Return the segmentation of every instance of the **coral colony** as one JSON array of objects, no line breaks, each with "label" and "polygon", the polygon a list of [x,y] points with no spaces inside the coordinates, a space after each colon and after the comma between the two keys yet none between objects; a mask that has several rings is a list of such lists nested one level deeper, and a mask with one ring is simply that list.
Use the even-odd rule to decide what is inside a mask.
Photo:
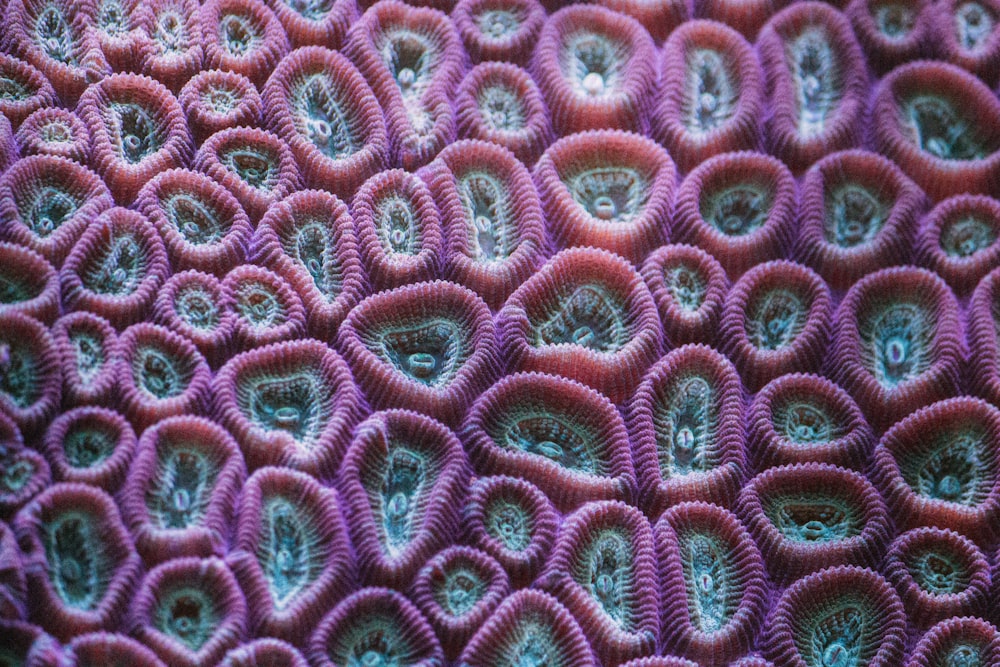
[{"label": "coral colony", "polygon": [[1000,667],[1000,0],[605,0],[592,4],[531,0],[0,0],[0,667]]}]

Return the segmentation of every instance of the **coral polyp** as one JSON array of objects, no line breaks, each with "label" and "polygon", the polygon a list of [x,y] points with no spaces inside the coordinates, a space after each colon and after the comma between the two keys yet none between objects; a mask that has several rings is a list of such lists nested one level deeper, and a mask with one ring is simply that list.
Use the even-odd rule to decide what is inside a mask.
[{"label": "coral polyp", "polygon": [[1000,666],[1000,382],[1000,0],[0,0],[0,667],[932,667]]}]

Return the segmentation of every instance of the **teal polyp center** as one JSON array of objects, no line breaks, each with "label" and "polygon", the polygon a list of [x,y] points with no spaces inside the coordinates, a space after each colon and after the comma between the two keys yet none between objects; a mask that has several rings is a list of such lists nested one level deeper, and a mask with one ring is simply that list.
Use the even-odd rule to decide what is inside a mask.
[{"label": "teal polyp center", "polygon": [[814,397],[805,397],[777,405],[772,417],[776,432],[794,444],[807,446],[826,443],[841,437],[846,431],[846,425],[831,414],[829,408]]},{"label": "teal polyp center", "polygon": [[251,188],[271,192],[279,181],[279,156],[269,147],[256,144],[244,145],[237,145],[222,150],[219,156],[221,163]]},{"label": "teal polyp center", "polygon": [[18,451],[0,443],[0,497],[17,495],[26,487],[38,471],[38,466],[32,459],[19,455]]},{"label": "teal polyp center", "polygon": [[691,532],[678,535],[683,572],[687,594],[687,604],[692,625],[701,632],[711,634],[724,628],[734,616],[739,604],[741,591],[735,579],[736,574],[729,547],[716,536],[706,532]]},{"label": "teal polyp center", "polygon": [[348,626],[340,630],[335,637],[331,637],[327,652],[334,664],[349,667],[404,667],[423,663],[413,647],[408,644],[404,634],[406,629],[400,627],[399,619],[387,609],[362,610],[347,620]]},{"label": "teal polyp center", "polygon": [[847,539],[859,535],[862,529],[861,520],[861,508],[855,505],[851,499],[830,494],[819,491],[780,496],[770,499],[765,499],[765,513],[777,529],[789,540],[801,543],[829,543]]},{"label": "teal polyp center", "polygon": [[905,40],[914,27],[916,16],[914,11],[906,4],[902,2],[884,2],[877,5],[872,13],[875,25],[880,33],[891,40]]},{"label": "teal polyp center", "polygon": [[777,288],[753,295],[747,307],[745,327],[748,339],[757,348],[763,350],[779,350],[792,344],[806,326],[808,315],[808,306],[799,295],[789,289]]},{"label": "teal polyp center", "polygon": [[695,313],[701,308],[705,301],[708,287],[707,281],[697,266],[693,266],[686,263],[681,263],[674,266],[664,266],[664,283],[666,288],[676,304],[687,313]]},{"label": "teal polyp center", "polygon": [[193,328],[202,331],[210,331],[219,325],[221,317],[220,308],[212,292],[208,288],[196,283],[181,286],[177,291],[174,298],[174,309],[179,318]]},{"label": "teal polyp center", "polygon": [[993,245],[998,240],[998,222],[975,214],[970,214],[963,216],[959,216],[947,222],[942,228],[940,238],[940,246],[949,257],[957,259],[968,258]]},{"label": "teal polyp center", "polygon": [[292,103],[294,114],[293,118],[297,131],[309,141],[324,155],[334,160],[344,159],[355,153],[363,147],[363,138],[359,136],[359,128],[343,102],[343,93],[327,73],[312,75],[294,89]]},{"label": "teal polyp center", "polygon": [[343,283],[342,269],[336,253],[336,243],[325,221],[317,216],[308,215],[296,220],[293,228],[286,233],[280,234],[283,251],[303,266],[311,277],[316,288],[327,302],[333,302],[341,292]]},{"label": "teal polyp center", "polygon": [[234,294],[234,302],[233,307],[238,316],[248,323],[255,329],[265,329],[282,325],[287,321],[288,313],[286,306],[282,301],[281,296],[273,286],[262,280],[251,279],[242,282],[235,287]]},{"label": "teal polyp center", "polygon": [[173,192],[160,199],[160,206],[168,220],[187,242],[194,245],[209,245],[217,243],[229,232],[232,220],[223,217],[212,205],[196,194]]},{"label": "teal polyp center", "polygon": [[403,443],[390,440],[388,444],[389,448],[381,472],[381,477],[370,481],[369,496],[377,520],[383,548],[387,554],[395,556],[405,551],[421,528],[421,521],[427,500],[435,480],[435,471],[432,464],[424,454],[408,447]]},{"label": "teal polyp center", "polygon": [[130,164],[137,164],[160,149],[166,140],[163,128],[156,118],[154,112],[137,103],[111,102],[105,114],[105,123],[109,138],[119,158]]},{"label": "teal polyp center", "polygon": [[975,430],[963,431],[953,431],[938,436],[932,446],[920,453],[898,455],[900,471],[904,479],[913,490],[925,498],[972,507],[979,505],[987,499],[995,477],[995,472],[987,457],[986,435]]},{"label": "teal polyp center", "polygon": [[524,452],[547,459],[567,469],[590,474],[601,474],[603,468],[595,450],[599,446],[594,437],[583,424],[577,423],[570,417],[551,410],[551,406],[538,405],[525,408],[512,415],[505,433],[497,442],[500,446],[511,450]]},{"label": "teal polyp center", "polygon": [[18,407],[25,408],[31,405],[40,398],[42,390],[39,374],[39,360],[34,350],[23,341],[7,341],[0,338],[0,392],[7,395]]},{"label": "teal polyp center", "polygon": [[44,285],[39,279],[38,275],[25,270],[13,263],[0,265],[0,304],[16,304],[31,300],[41,294]]},{"label": "teal polyp center", "polygon": [[208,590],[196,584],[182,585],[160,592],[153,616],[153,624],[156,629],[184,645],[189,650],[198,651],[212,636],[221,619],[219,611]]},{"label": "teal polyp center", "polygon": [[965,2],[958,6],[954,14],[954,25],[957,41],[962,48],[971,52],[981,51],[987,44],[994,30],[996,22],[996,17],[989,9],[978,2]]},{"label": "teal polyp center", "polygon": [[903,108],[903,118],[913,133],[918,148],[941,160],[968,161],[983,159],[991,151],[991,147],[986,145],[980,135],[980,129],[959,110],[961,103],[948,98],[929,94],[916,96],[906,101]]},{"label": "teal polyp center", "polygon": [[569,344],[581,346],[600,353],[614,353],[626,345],[630,334],[627,317],[618,298],[601,285],[586,284],[578,286],[567,296],[560,299],[550,316],[536,327],[536,346]]},{"label": "teal polyp center", "polygon": [[309,447],[315,444],[328,419],[330,408],[330,389],[314,369],[301,368],[281,374],[273,375],[262,375],[237,381],[246,388],[237,394],[241,409],[257,428],[267,431],[281,431],[289,434],[298,444]]},{"label": "teal polyp center", "polygon": [[678,378],[658,401],[653,410],[653,424],[656,438],[658,462],[663,479],[704,472],[715,468],[719,464],[716,437],[717,408],[715,402],[715,392],[707,379],[699,375]]},{"label": "teal polyp center", "polygon": [[130,232],[114,229],[107,237],[99,242],[81,267],[81,281],[84,287],[94,293],[112,296],[126,296],[136,291],[146,276],[149,266],[148,257],[146,251],[137,238]]},{"label": "teal polyp center", "polygon": [[388,329],[375,335],[372,341],[374,351],[410,380],[429,387],[441,387],[452,381],[470,355],[468,333],[459,322],[444,317],[412,322],[410,326]]},{"label": "teal polyp center", "polygon": [[101,31],[112,37],[122,37],[129,29],[128,19],[129,17],[127,12],[119,0],[106,0],[100,3],[96,19],[96,22]]},{"label": "teal polyp center", "polygon": [[500,83],[486,85],[478,91],[477,100],[480,115],[484,126],[494,131],[503,132],[517,132],[525,128],[527,121],[527,110],[516,89]]},{"label": "teal polyp center", "polygon": [[132,357],[132,373],[136,387],[153,398],[161,400],[178,396],[186,390],[193,376],[193,370],[191,360],[179,358],[156,343],[138,345]]},{"label": "teal polyp center", "polygon": [[67,461],[73,468],[82,469],[96,467],[109,458],[114,452],[120,436],[117,428],[105,423],[93,421],[75,422],[65,435],[62,444]]},{"label": "teal polyp center", "polygon": [[72,126],[66,119],[56,117],[48,119],[38,126],[38,137],[42,142],[50,144],[72,144],[74,141],[74,131]]},{"label": "teal polyp center", "polygon": [[954,554],[947,551],[941,545],[936,548],[932,546],[917,551],[909,556],[906,560],[907,569],[914,581],[924,591],[933,596],[959,594],[967,589],[971,580],[971,574],[968,569]]},{"label": "teal polyp center", "polygon": [[266,578],[275,609],[280,610],[286,609],[302,591],[306,590],[318,577],[322,569],[324,554],[312,513],[301,505],[301,500],[276,495],[264,500],[258,544],[254,552]]},{"label": "teal polyp center", "polygon": [[249,12],[245,14],[226,13],[220,16],[218,28],[218,43],[231,57],[242,58],[249,56],[251,52],[259,48],[263,41],[264,28],[259,24],[254,16]]},{"label": "teal polyp center", "polygon": [[726,60],[725,55],[715,50],[706,48],[699,48],[687,51],[685,63],[685,87],[680,110],[685,128],[695,135],[703,135],[722,126],[734,115],[739,96],[738,84]]},{"label": "teal polyp center", "polygon": [[25,82],[18,79],[16,73],[11,71],[5,72],[0,70],[0,100],[14,102],[25,100],[37,92]]},{"label": "teal polyp center", "polygon": [[472,563],[460,560],[445,567],[441,575],[432,582],[432,592],[434,599],[438,606],[455,619],[461,617],[473,610],[486,594],[488,587],[483,575]]},{"label": "teal polyp center", "polygon": [[331,11],[334,3],[330,0],[282,0],[288,7],[304,18],[310,21],[322,21]]},{"label": "teal polyp center", "polygon": [[29,194],[27,200],[18,201],[19,212],[24,225],[29,228],[38,238],[46,238],[59,229],[61,225],[72,217],[80,207],[82,203],[78,196],[66,190],[64,185],[50,182],[46,182],[39,187],[33,195]]},{"label": "teal polyp center", "polygon": [[640,217],[644,211],[651,190],[649,179],[638,170],[624,165],[607,165],[595,167],[578,172],[566,179],[565,183],[572,197],[583,210],[593,218],[606,223],[630,223]]},{"label": "teal polyp center", "polygon": [[200,525],[210,504],[213,490],[220,470],[218,462],[210,452],[197,446],[194,442],[185,442],[180,438],[176,441],[162,441],[157,448],[156,469],[145,493],[145,503],[152,523],[159,530],[191,528]]},{"label": "teal polyp center", "polygon": [[107,353],[104,347],[103,337],[99,333],[82,329],[69,329],[68,336],[72,349],[75,368],[80,381],[84,385],[88,385],[96,379],[107,360]]},{"label": "teal polyp center", "polygon": [[152,36],[159,48],[162,55],[178,55],[189,48],[193,39],[188,30],[185,19],[185,12],[182,3],[178,1],[161,8],[155,17],[155,28],[152,32]]},{"label": "teal polyp center", "polygon": [[471,171],[458,178],[457,185],[465,213],[468,238],[468,253],[475,261],[488,264],[502,261],[511,255],[517,247],[519,242],[508,186],[493,174],[486,171]]},{"label": "teal polyp center", "polygon": [[101,536],[95,533],[94,517],[85,513],[70,510],[59,513],[43,526],[43,538],[48,567],[48,577],[57,595],[68,607],[83,611],[93,610],[100,602],[106,590],[114,566],[107,559],[101,544]]},{"label": "teal polyp center", "polygon": [[575,579],[598,604],[603,611],[617,626],[626,631],[632,631],[634,623],[634,589],[637,584],[633,567],[634,555],[628,530],[620,525],[597,530],[580,547],[580,552],[572,572]]},{"label": "teal polyp center", "polygon": [[880,646],[880,637],[876,636],[877,619],[873,618],[872,611],[865,601],[852,599],[855,595],[852,590],[851,594],[843,594],[821,604],[819,609],[802,609],[805,618],[796,623],[802,627],[793,629],[793,637],[799,653],[810,667],[860,667],[867,665]]},{"label": "teal polyp center", "polygon": [[850,182],[826,190],[823,226],[824,237],[827,242],[843,248],[852,248],[866,243],[875,238],[882,229],[890,213],[890,207],[883,199],[878,192],[862,184]]},{"label": "teal polyp center", "polygon": [[396,84],[413,131],[419,135],[427,134],[433,129],[434,121],[429,109],[425,106],[423,97],[431,83],[441,60],[441,48],[430,35],[398,26],[386,30],[376,38],[376,46],[382,58],[383,63]]},{"label": "teal polyp center", "polygon": [[482,35],[492,40],[498,41],[509,38],[519,31],[523,22],[523,18],[520,11],[515,8],[499,8],[483,11],[473,16],[474,20]]},{"label": "teal polyp center", "polygon": [[882,386],[891,389],[924,372],[934,360],[931,356],[935,324],[926,310],[916,303],[904,302],[890,302],[859,322],[862,362]]},{"label": "teal polyp center", "polygon": [[624,82],[629,59],[628,46],[609,35],[583,30],[574,33],[564,38],[558,57],[559,65],[563,75],[576,95],[585,98],[602,98],[617,94]]},{"label": "teal polyp center", "polygon": [[43,52],[50,58],[66,65],[74,66],[78,64],[77,57],[78,37],[70,21],[63,11],[63,7],[58,2],[50,2],[41,7],[36,16],[33,34],[36,43]]},{"label": "teal polyp center", "polygon": [[506,549],[513,552],[521,552],[527,549],[531,544],[533,523],[532,515],[529,509],[515,500],[502,498],[494,498],[484,508],[484,525],[486,533],[492,538],[497,541]]},{"label": "teal polyp center", "polygon": [[214,113],[220,116],[225,116],[237,109],[242,99],[242,95],[237,88],[231,86],[226,82],[220,82],[209,85],[200,92],[200,100],[203,105]]},{"label": "teal polyp center", "polygon": [[741,237],[751,234],[766,223],[771,212],[773,195],[768,187],[749,182],[744,182],[727,187],[715,192],[710,192],[702,198],[701,215],[706,222],[723,235],[730,237]]},{"label": "teal polyp center", "polygon": [[419,217],[415,214],[412,204],[409,200],[397,194],[391,194],[376,202],[374,214],[376,231],[383,251],[386,255],[399,255],[412,256],[417,255],[423,248],[423,235]]},{"label": "teal polyp center", "polygon": [[811,138],[823,133],[831,116],[835,114],[840,105],[843,93],[840,60],[824,29],[811,26],[786,45],[786,57],[793,80],[797,117],[797,131],[804,138]]}]

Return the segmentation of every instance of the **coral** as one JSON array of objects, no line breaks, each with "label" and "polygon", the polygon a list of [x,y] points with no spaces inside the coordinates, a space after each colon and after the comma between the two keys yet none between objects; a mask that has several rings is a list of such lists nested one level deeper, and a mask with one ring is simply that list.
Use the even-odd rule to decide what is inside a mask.
[{"label": "coral", "polygon": [[996,84],[1000,67],[1000,31],[997,24],[1000,19],[1000,3],[996,0],[977,0],[973,3],[959,0],[944,0],[935,5],[933,38],[938,56],[971,72],[991,86]]},{"label": "coral", "polygon": [[909,263],[919,216],[924,206],[924,197],[919,187],[888,159],[866,151],[853,150],[834,153],[816,163],[805,175],[801,185],[798,218],[799,233],[794,252],[796,259],[815,270],[834,290],[845,290],[862,277],[883,267]]},{"label": "coral", "polygon": [[474,63],[489,61],[505,61],[520,65],[526,64],[546,17],[545,11],[537,0],[458,0],[452,13],[451,18],[469,56]]},{"label": "coral", "polygon": [[698,165],[684,180],[678,192],[672,238],[700,247],[720,262],[731,280],[735,280],[759,263],[783,258],[796,234],[796,189],[794,177],[780,160],[760,153],[741,152],[714,156]]},{"label": "coral", "polygon": [[650,251],[665,241],[670,231],[670,220],[673,204],[676,169],[668,153],[650,139],[618,130],[605,130],[575,134],[561,139],[548,148],[535,166],[533,177],[547,217],[547,226],[559,247],[589,246],[606,249],[623,257],[634,264],[640,264]]},{"label": "coral", "polygon": [[921,224],[916,243],[915,257],[918,262],[941,276],[959,296],[964,296],[971,292],[990,271],[1000,263],[1000,201],[986,196],[960,195],[942,201],[929,212]]},{"label": "coral", "polygon": [[331,479],[347,446],[351,432],[364,406],[347,365],[335,351],[320,341],[305,339],[272,344],[237,355],[226,363],[214,377],[211,391],[217,418],[236,438],[251,470],[268,465],[282,465]]},{"label": "coral", "polygon": [[346,315],[368,291],[368,281],[361,260],[355,226],[345,203],[327,191],[305,190],[292,194],[271,207],[258,225],[252,243],[257,262],[270,268],[288,281],[299,295],[306,310],[309,331],[314,337],[331,340]]},{"label": "coral", "polygon": [[234,323],[234,315],[223,291],[222,282],[213,275],[191,270],[176,273],[167,280],[160,290],[153,307],[153,318],[155,322],[191,341],[213,369],[217,368],[231,351],[230,347]]},{"label": "coral", "polygon": [[227,653],[217,667],[257,667],[263,664],[273,667],[308,667],[307,661],[298,650],[285,642],[277,639],[266,638],[255,640],[233,649]]},{"label": "coral", "polygon": [[641,274],[657,306],[664,333],[664,341],[667,346],[679,347],[685,344],[702,342],[710,344],[715,342],[723,300],[729,288],[729,283],[724,269],[716,259],[700,247],[689,245],[680,244],[662,246],[651,253],[642,264]]},{"label": "coral", "polygon": [[54,480],[87,484],[100,488],[112,494],[118,491],[130,470],[136,447],[136,434],[124,416],[111,409],[95,406],[84,406],[67,411],[54,420],[46,431],[42,445],[42,451],[50,465]]},{"label": "coral", "polygon": [[52,333],[58,352],[63,381],[63,402],[67,405],[92,404],[110,404],[118,382],[117,374],[118,340],[117,334],[109,322],[100,316],[84,311],[77,311],[64,316],[55,323]]},{"label": "coral", "polygon": [[123,328],[145,318],[159,289],[169,274],[169,261],[162,239],[148,219],[140,213],[129,209],[116,207],[107,210],[89,224],[63,264],[60,275],[63,304],[70,309],[90,312],[107,320],[117,328]]},{"label": "coral", "polygon": [[755,395],[747,413],[748,435],[748,448],[757,470],[789,464],[813,461],[864,471],[869,461],[875,438],[856,403],[844,389],[820,375],[791,374],[782,376],[770,382]]},{"label": "coral", "polygon": [[658,312],[648,289],[632,266],[623,259],[606,251],[590,248],[574,248],[560,252],[515,291],[497,317],[497,327],[504,345],[503,350],[509,369],[564,375],[596,389],[620,404],[638,384],[643,373],[659,356],[661,337]]},{"label": "coral", "polygon": [[235,72],[248,77],[259,89],[289,48],[289,43],[284,30],[274,13],[260,0],[209,0],[200,7],[200,19],[202,26],[202,43],[205,64],[208,69],[218,69]]},{"label": "coral", "polygon": [[351,204],[351,211],[357,231],[359,251],[375,291],[397,287],[410,283],[429,281],[439,277],[442,271],[443,237],[439,211],[425,183],[415,175],[400,169],[392,169],[372,176],[356,192]]},{"label": "coral", "polygon": [[457,142],[446,148],[430,166],[420,172],[439,207],[444,237],[445,274],[449,279],[467,286],[480,295],[493,310],[498,310],[517,287],[538,270],[548,253],[549,245],[541,205],[527,169],[505,147],[474,140]]},{"label": "coral", "polygon": [[836,663],[886,667],[902,664],[905,638],[905,620],[903,606],[888,582],[872,570],[853,567],[837,567],[818,572],[798,581],[784,591],[774,606],[767,622],[762,642],[765,654],[777,664],[790,667],[805,667]]},{"label": "coral", "polygon": [[919,526],[935,526],[955,530],[985,547],[990,546],[1000,537],[996,518],[1000,513],[1000,462],[995,444],[1000,438],[1000,410],[982,400],[970,397],[958,397],[938,402],[914,412],[891,428],[881,439],[872,457],[870,475],[882,493],[899,529],[904,530]]},{"label": "coral", "polygon": [[724,152],[758,149],[761,143],[760,117],[764,110],[763,72],[756,56],[747,40],[729,27],[710,21],[692,21],[684,24],[672,32],[663,49],[661,57],[660,98],[651,121],[653,135],[669,150],[683,172],[689,172],[702,161]]},{"label": "coral", "polygon": [[249,220],[236,198],[224,187],[203,174],[182,169],[163,171],[141,188],[134,207],[143,213],[156,228],[162,238],[174,272],[190,269],[211,273],[221,277],[245,261],[248,246],[253,230]]},{"label": "coral", "polygon": [[409,665],[413,667],[432,667],[443,663],[442,649],[430,625],[409,600],[399,593],[383,588],[365,588],[357,591],[332,609],[323,619],[310,640],[308,653],[311,664],[317,667],[334,667],[342,665],[387,664]]},{"label": "coral", "polygon": [[872,141],[879,151],[896,163],[935,201],[960,193],[987,194],[996,187],[1000,174],[1000,102],[989,88],[974,76],[954,65],[931,61],[919,61],[898,67],[881,80],[871,103]]},{"label": "coral", "polygon": [[151,650],[141,643],[124,635],[107,632],[96,632],[76,636],[67,647],[69,664],[75,667],[129,667],[135,665],[143,665],[149,667],[164,667],[164,663]]},{"label": "coral", "polygon": [[374,93],[356,67],[343,55],[323,47],[315,46],[297,49],[282,60],[271,75],[263,91],[263,100],[268,111],[270,127],[290,146],[307,186],[315,188],[329,188],[342,199],[348,199],[365,180],[380,170],[387,162],[388,142],[385,123]]},{"label": "coral", "polygon": [[15,312],[30,316],[50,326],[59,314],[59,279],[54,267],[43,257],[29,248],[12,243],[0,242],[0,315]]},{"label": "coral", "polygon": [[357,20],[357,6],[352,0],[266,0],[268,5],[282,25],[292,48],[315,45],[336,49],[341,47],[347,32],[353,22]]},{"label": "coral", "polygon": [[447,545],[457,532],[460,506],[468,484],[470,469],[458,438],[441,423],[421,414],[404,410],[388,410],[376,413],[359,425],[339,471],[339,487],[351,520],[349,528],[358,558],[361,579],[369,583],[404,590],[430,555]]},{"label": "coral", "polygon": [[767,144],[770,151],[785,162],[797,174],[828,153],[857,146],[862,138],[864,108],[867,97],[867,78],[863,54],[846,17],[825,3],[801,1],[776,14],[761,30],[756,42],[765,75],[768,100],[772,108],[765,125]]},{"label": "coral", "polygon": [[244,485],[246,472],[237,444],[225,430],[205,418],[185,415],[165,419],[144,431],[138,443],[127,480],[119,495],[122,512],[145,563],[150,566],[176,557],[222,555],[227,551],[232,521],[238,496]]},{"label": "coral", "polygon": [[918,642],[910,659],[910,664],[914,667],[933,667],[949,665],[990,665],[1000,660],[1000,635],[995,626],[980,618],[963,617],[945,620],[930,629]]},{"label": "coral", "polygon": [[147,54],[142,65],[143,73],[161,82],[177,95],[187,81],[200,72],[203,64],[202,29],[199,13],[199,3],[195,0],[152,0],[140,3],[135,21],[145,33]]},{"label": "coral", "polygon": [[434,9],[408,6],[395,0],[383,0],[370,7],[348,33],[344,51],[370,83],[385,116],[390,148],[391,166],[413,170],[428,163],[455,138],[455,115],[449,98],[461,79],[465,55],[456,28],[444,13]]},{"label": "coral", "polygon": [[621,502],[607,501],[586,504],[565,519],[547,565],[536,585],[552,593],[578,620],[602,664],[616,664],[650,653],[657,644],[660,624],[659,594],[652,531],[646,518],[638,509]]},{"label": "coral", "polygon": [[547,593],[527,588],[508,597],[472,638],[461,656],[460,663],[472,667],[515,667],[526,664],[558,665],[568,667],[587,667],[596,664],[587,639],[577,622],[566,608]]},{"label": "coral", "polygon": [[662,621],[663,643],[667,649],[703,663],[726,661],[744,654],[750,647],[762,623],[767,603],[764,563],[749,533],[729,511],[707,503],[682,503],[667,510],[656,525],[654,530],[662,598],[663,616]]},{"label": "coral", "polygon": [[567,511],[587,501],[604,500],[633,500],[636,482],[627,433],[622,418],[611,402],[597,391],[569,379],[537,373],[516,373],[501,380],[483,394],[472,406],[460,434],[477,473],[484,475],[509,475],[526,479],[543,491],[561,511]]},{"label": "coral", "polygon": [[401,407],[422,412],[453,426],[457,426],[473,400],[499,376],[500,367],[496,328],[486,304],[469,290],[450,282],[437,281],[404,286],[369,297],[351,311],[339,331],[338,343],[369,403],[375,408]]},{"label": "coral", "polygon": [[750,480],[740,493],[736,510],[757,543],[772,578],[784,585],[827,567],[843,565],[878,566],[887,547],[892,527],[885,503],[872,483],[859,473],[827,464],[817,463],[801,463],[766,470]]},{"label": "coral", "polygon": [[887,72],[904,63],[927,56],[934,49],[928,38],[935,32],[935,13],[933,0],[851,0],[844,12],[851,22],[856,36],[867,56],[870,66],[881,74]]},{"label": "coral", "polygon": [[131,633],[155,652],[163,662],[174,667],[197,667],[213,665],[242,640],[246,633],[246,605],[236,581],[224,562],[216,558],[179,558],[159,565],[147,573],[140,589],[132,603],[130,625]]},{"label": "coral", "polygon": [[979,282],[969,302],[967,314],[967,335],[970,349],[969,370],[969,388],[971,392],[988,399],[996,405],[1000,405],[1000,339],[996,336],[1000,326],[1000,294],[997,290],[1000,279],[1000,271],[994,270]]},{"label": "coral", "polygon": [[658,517],[666,507],[682,502],[700,500],[730,507],[745,473],[745,443],[742,387],[736,369],[725,357],[703,345],[685,345],[669,353],[647,372],[628,404],[628,425],[638,477],[642,504],[651,517]]},{"label": "coral", "polygon": [[242,488],[239,514],[232,546],[227,562],[239,581],[247,600],[250,630],[255,634],[278,637],[298,645],[303,644],[326,610],[347,593],[354,582],[354,565],[340,503],[335,493],[307,475],[284,468],[262,468],[253,474]]},{"label": "coral", "polygon": [[543,25],[534,49],[531,71],[547,103],[555,131],[562,136],[591,129],[610,128],[639,132],[647,130],[657,77],[655,47],[649,35],[638,21],[626,15],[596,5],[573,5],[556,11]]},{"label": "coral", "polygon": [[6,54],[0,54],[0,80],[2,84],[0,91],[0,114],[5,115],[10,122],[13,130],[17,131],[24,120],[37,110],[55,105],[57,101],[55,91],[44,74],[27,62]]},{"label": "coral", "polygon": [[470,70],[461,83],[454,100],[458,134],[461,138],[489,141],[505,147],[526,165],[533,165],[551,141],[553,133],[547,107],[537,85],[528,72],[514,64],[499,62],[485,62]]},{"label": "coral", "polygon": [[18,511],[29,504],[35,497],[50,486],[51,482],[50,468],[43,457],[37,451],[18,442],[19,438],[0,445],[0,519],[7,521]]},{"label": "coral", "polygon": [[32,248],[58,268],[74,248],[86,228],[92,226],[95,217],[114,205],[111,193],[100,177],[85,167],[62,157],[40,155],[26,157],[16,162],[0,176],[0,238]]},{"label": "coral", "polygon": [[81,97],[76,111],[89,130],[92,143],[91,164],[105,180],[117,203],[123,206],[132,204],[142,185],[163,170],[184,166],[192,156],[193,146],[183,111],[174,95],[159,82],[144,76],[129,74],[117,74],[89,87]]},{"label": "coral", "polygon": [[961,362],[965,348],[957,300],[942,279],[928,271],[911,267],[901,267],[881,270],[870,274],[854,285],[840,303],[834,316],[833,336],[826,363],[830,377],[852,394],[876,432],[881,432],[919,407],[953,395],[958,387]]},{"label": "coral", "polygon": [[306,328],[306,312],[299,297],[286,280],[266,268],[247,264],[233,269],[222,282],[223,298],[233,317],[233,341],[237,349],[250,349],[277,342],[301,337]]},{"label": "coral", "polygon": [[24,119],[15,136],[22,156],[39,155],[50,155],[67,158],[85,165],[90,161],[91,143],[89,131],[83,121],[72,112],[61,108],[48,107],[39,109]]},{"label": "coral", "polygon": [[139,576],[140,562],[112,498],[103,491],[83,484],[61,483],[47,488],[14,518],[13,527],[22,551],[29,588],[30,611],[33,619],[62,641],[68,641],[79,634],[115,627],[122,619]]},{"label": "coral", "polygon": [[795,372],[811,372],[820,370],[829,338],[832,301],[829,289],[821,278],[810,269],[792,262],[779,260],[756,265],[734,284],[724,302],[720,324],[720,339],[726,352],[740,371],[745,385],[750,391],[756,391],[778,376]]},{"label": "coral", "polygon": [[18,312],[0,312],[0,410],[14,421],[21,432],[28,436],[37,434],[54,415],[60,403],[62,382],[59,354],[55,341],[47,327],[37,320]]},{"label": "coral", "polygon": [[520,588],[534,580],[551,548],[559,522],[559,516],[546,496],[536,486],[525,480],[506,476],[486,476],[479,478],[471,485],[463,512],[462,521],[469,542],[491,556],[505,568],[513,587]]},{"label": "coral", "polygon": [[185,114],[194,139],[199,145],[212,135],[225,129],[243,126],[255,127],[260,125],[263,115],[263,102],[258,91],[247,77],[235,72],[223,70],[206,70],[200,72],[185,83],[178,96],[178,100]]}]

